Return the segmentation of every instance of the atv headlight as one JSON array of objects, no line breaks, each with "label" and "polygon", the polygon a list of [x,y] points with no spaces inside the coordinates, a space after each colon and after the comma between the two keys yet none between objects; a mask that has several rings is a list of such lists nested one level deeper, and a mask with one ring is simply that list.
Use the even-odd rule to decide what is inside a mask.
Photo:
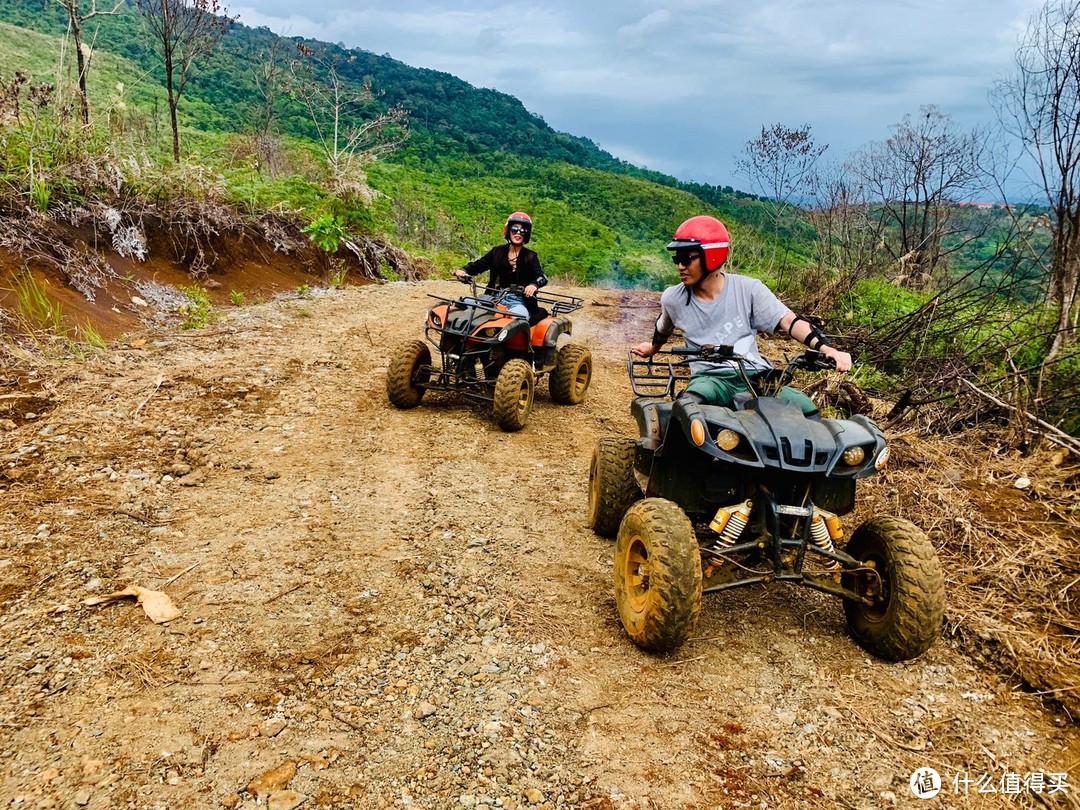
[{"label": "atv headlight", "polygon": [[716,443],[723,451],[731,451],[737,447],[741,438],[739,434],[733,430],[725,428],[718,432],[716,436]]},{"label": "atv headlight", "polygon": [[431,323],[434,327],[439,328],[442,326],[442,321],[439,315],[433,312],[432,312],[430,316]]},{"label": "atv headlight", "polygon": [[842,459],[845,464],[851,466],[855,466],[861,463],[865,458],[865,451],[863,447],[859,446],[849,448],[843,452]]},{"label": "atv headlight", "polygon": [[499,332],[499,327],[487,327],[479,330],[478,329],[477,336],[481,338],[488,339],[494,338]]}]

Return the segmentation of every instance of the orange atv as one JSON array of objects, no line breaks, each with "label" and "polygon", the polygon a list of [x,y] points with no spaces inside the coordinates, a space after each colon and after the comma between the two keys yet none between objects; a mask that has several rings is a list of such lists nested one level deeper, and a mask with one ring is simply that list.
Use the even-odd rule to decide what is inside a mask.
[{"label": "orange atv", "polygon": [[[471,398],[492,403],[495,421],[503,431],[517,431],[524,427],[533,407],[535,379],[549,373],[548,390],[553,401],[562,404],[578,404],[583,400],[591,379],[592,361],[588,348],[571,343],[558,346],[559,339],[572,333],[572,323],[566,314],[577,310],[585,303],[581,298],[549,292],[536,292],[534,312],[529,318],[510,312],[503,299],[510,294],[523,295],[520,287],[478,293],[475,281],[466,278],[472,293],[456,300],[430,294],[439,302],[428,312],[425,331],[426,341],[414,340],[399,347],[390,358],[387,380],[387,396],[393,405],[404,410],[419,405],[426,390],[457,392]],[[428,342],[438,350],[441,362],[434,364]]]}]

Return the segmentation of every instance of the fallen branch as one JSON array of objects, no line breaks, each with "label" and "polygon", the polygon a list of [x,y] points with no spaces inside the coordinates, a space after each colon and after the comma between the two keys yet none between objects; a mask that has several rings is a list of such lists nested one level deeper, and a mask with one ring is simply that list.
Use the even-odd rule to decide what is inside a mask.
[{"label": "fallen branch", "polygon": [[1022,416],[1037,424],[1057,438],[1057,442],[1062,444],[1075,452],[1080,453],[1080,440],[1061,430],[1055,426],[1039,418],[1027,411],[1020,409],[1005,402],[991,394],[981,389],[966,379],[960,380],[974,392],[997,405]]},{"label": "fallen branch", "polygon": [[926,750],[927,744],[925,740],[918,745],[910,745],[901,743],[888,735],[873,728],[859,713],[849,706],[847,709],[853,714],[855,718],[861,722],[864,728],[884,742],[905,750],[918,753]]},{"label": "fallen branch", "polygon": [[167,580],[162,587],[166,587],[172,584],[182,576],[201,564],[201,560],[194,563],[188,567]]},{"label": "fallen branch", "polygon": [[663,667],[673,667],[692,662],[702,660],[707,657],[703,655],[692,658],[679,660],[661,665]]},{"label": "fallen branch", "polygon": [[153,390],[138,406],[132,414],[132,417],[137,416],[142,409],[160,388],[164,381],[164,377],[159,377]]},{"label": "fallen branch", "polygon": [[269,604],[303,587],[304,582],[301,582],[271,597],[263,602],[264,605]]}]

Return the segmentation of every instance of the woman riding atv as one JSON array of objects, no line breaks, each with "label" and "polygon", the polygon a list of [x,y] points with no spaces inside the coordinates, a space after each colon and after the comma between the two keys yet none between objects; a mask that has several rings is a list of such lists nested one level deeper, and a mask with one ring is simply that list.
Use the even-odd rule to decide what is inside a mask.
[{"label": "woman riding atv", "polygon": [[462,268],[455,270],[455,277],[463,280],[487,271],[491,272],[488,286],[489,290],[501,290],[513,287],[523,288],[523,296],[515,293],[506,293],[501,300],[513,313],[529,318],[538,311],[535,292],[549,282],[543,272],[537,254],[524,246],[531,238],[532,220],[527,213],[518,211],[509,215],[504,225],[503,232],[505,243],[494,247],[483,256],[468,263]]}]

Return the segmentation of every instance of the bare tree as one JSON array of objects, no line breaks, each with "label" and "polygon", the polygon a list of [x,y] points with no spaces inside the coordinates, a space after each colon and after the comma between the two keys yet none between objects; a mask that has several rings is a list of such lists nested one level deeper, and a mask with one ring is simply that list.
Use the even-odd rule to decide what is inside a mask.
[{"label": "bare tree", "polygon": [[270,176],[275,176],[279,167],[279,145],[274,133],[279,103],[288,91],[290,72],[283,39],[274,37],[260,56],[253,56],[250,71],[260,102],[254,113],[254,130],[253,137],[259,171],[265,169]]},{"label": "bare tree", "polygon": [[1049,274],[1050,297],[1058,313],[1057,325],[1046,358],[1047,363],[1058,356],[1067,345],[1075,343],[1080,317],[1080,141],[1080,0],[1050,0],[1031,18],[1016,55],[1016,74],[996,84],[994,95],[1003,127],[1018,139],[1037,167],[1038,183],[1050,207],[1053,248]]},{"label": "bare tree", "polygon": [[315,129],[318,142],[326,158],[332,181],[340,187],[352,183],[352,173],[361,169],[364,164],[393,151],[401,144],[406,136],[407,112],[401,108],[393,108],[365,119],[364,112],[370,108],[373,97],[370,86],[349,82],[341,74],[340,61],[317,54],[302,43],[296,44],[303,61],[293,63],[294,91],[306,106]]},{"label": "bare tree", "polygon": [[960,244],[945,245],[948,238],[960,232],[950,224],[960,202],[972,202],[986,187],[983,152],[985,140],[979,131],[963,132],[951,117],[931,105],[920,108],[917,116],[906,115],[902,121],[892,127],[893,134],[886,141],[869,144],[852,162],[853,169],[866,185],[869,195],[880,203],[879,214],[880,234],[886,249],[900,267],[900,281],[915,286],[925,284],[930,275],[942,262],[947,254],[959,248]]},{"label": "bare tree", "polygon": [[744,156],[736,160],[736,171],[746,177],[759,192],[775,201],[772,211],[774,234],[773,262],[783,220],[793,214],[792,204],[800,195],[808,191],[808,184],[815,164],[829,145],[815,143],[808,124],[794,130],[778,123],[769,128],[762,127],[760,136],[745,145]]},{"label": "bare tree", "polygon": [[832,165],[817,166],[809,183],[811,199],[807,207],[807,216],[817,235],[817,256],[820,273],[832,268],[839,270],[839,277],[829,290],[819,290],[819,296],[831,297],[839,292],[849,290],[858,280],[871,274],[877,263],[880,239],[875,222],[867,216],[873,209],[867,198],[865,186],[847,164]]},{"label": "bare tree", "polygon": [[89,124],[89,104],[87,88],[87,75],[90,59],[90,47],[84,47],[82,36],[82,26],[88,20],[99,15],[114,15],[123,6],[124,0],[118,0],[109,11],[97,9],[97,0],[90,0],[90,8],[84,14],[80,7],[80,0],[57,0],[58,4],[64,8],[68,15],[69,27],[76,53],[78,72],[78,83],[80,98],[80,107],[83,124]]},{"label": "bare tree", "polygon": [[135,0],[164,67],[172,132],[174,161],[180,162],[180,145],[177,116],[177,106],[187,82],[192,64],[197,58],[214,50],[235,18],[226,17],[226,9],[216,0]]}]

